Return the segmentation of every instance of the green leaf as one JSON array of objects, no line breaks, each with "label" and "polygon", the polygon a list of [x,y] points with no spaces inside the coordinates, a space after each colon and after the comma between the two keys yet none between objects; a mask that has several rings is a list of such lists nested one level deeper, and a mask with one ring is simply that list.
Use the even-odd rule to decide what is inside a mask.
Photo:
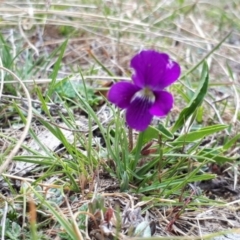
[{"label": "green leaf", "polygon": [[173,127],[171,132],[173,133],[183,126],[184,124],[187,120],[195,111],[201,104],[207,92],[209,79],[208,72],[208,67],[206,63],[204,63],[203,66],[202,74],[200,83],[198,88],[194,96],[191,101],[187,107],[183,109]]},{"label": "green leaf", "polygon": [[[223,164],[227,162],[234,161],[237,159],[235,158],[225,157],[221,155],[217,154],[219,153],[214,153],[213,154],[212,149],[205,149],[198,153],[199,156],[205,157],[211,159],[217,163],[219,164]],[[200,162],[202,162],[202,159],[200,158],[197,160]]]},{"label": "green leaf", "polygon": [[0,53],[1,59],[3,66],[11,70],[13,65],[13,61],[12,57],[11,48],[7,43],[2,34],[0,34],[0,47],[1,45]]},{"label": "green leaf", "polygon": [[227,128],[229,126],[225,125],[219,124],[217,125],[215,125],[202,128],[196,131],[190,132],[186,134],[180,136],[175,140],[176,142],[180,141],[193,142],[197,140],[203,139],[205,137],[212,134],[223,130]]},{"label": "green leaf", "polygon": [[129,189],[129,177],[126,171],[123,173],[121,184],[120,182],[120,189],[121,191],[125,191]]},{"label": "green leaf", "polygon": [[182,182],[188,183],[201,181],[205,180],[209,180],[215,178],[215,175],[213,174],[204,174],[200,175],[195,175],[191,177],[189,176],[185,178],[183,177],[184,178],[179,177],[179,178],[174,180],[172,179],[167,179],[162,182],[159,182],[159,180],[157,180],[150,185],[146,186],[143,187],[138,190],[138,193],[142,193],[146,192],[153,191],[166,188],[167,187],[170,189],[177,186],[178,185],[184,183]]},{"label": "green leaf", "polygon": [[141,179],[143,175],[149,173],[151,170],[152,169],[158,165],[160,160],[159,161],[159,157],[155,157],[157,158],[150,160],[152,161],[147,161],[147,163],[142,166],[141,167],[136,169],[135,172]]},{"label": "green leaf", "polygon": [[168,138],[169,139],[173,139],[174,137],[172,133],[161,124],[159,124],[157,128],[158,131],[159,129],[159,134],[160,132],[163,136],[164,137]]},{"label": "green leaf", "polygon": [[160,132],[159,130],[158,132],[158,129],[152,126],[149,126],[144,132],[142,143],[144,145],[150,141],[154,139],[158,139]]},{"label": "green leaf", "polygon": [[38,98],[41,102],[41,107],[44,112],[49,116],[51,116],[51,114],[48,107],[47,103],[44,98],[43,94],[42,89],[41,89],[38,87],[36,87],[35,90],[37,94]]}]

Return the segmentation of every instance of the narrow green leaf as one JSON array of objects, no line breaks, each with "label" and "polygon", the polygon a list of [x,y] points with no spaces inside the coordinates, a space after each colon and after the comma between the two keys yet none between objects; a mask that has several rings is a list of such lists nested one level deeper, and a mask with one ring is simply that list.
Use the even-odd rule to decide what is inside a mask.
[{"label": "narrow green leaf", "polygon": [[174,137],[172,133],[161,124],[159,124],[157,128],[158,131],[159,129],[159,131],[163,136],[164,137],[168,138],[169,139],[173,139]]},{"label": "narrow green leaf", "polygon": [[38,87],[35,88],[39,101],[40,99],[41,103],[41,107],[44,112],[49,116],[51,116],[49,109],[47,105],[47,103],[44,98],[42,91],[43,90]]},{"label": "narrow green leaf", "polygon": [[200,175],[195,175],[191,177],[190,176],[186,178],[180,178],[173,180],[172,179],[166,180],[162,182],[157,181],[152,183],[152,184],[145,187],[140,188],[137,193],[141,193],[163,189],[166,187],[168,187],[170,191],[170,189],[178,185],[183,183],[185,180],[185,183],[198,182],[198,181],[209,180],[215,178],[215,175],[213,174],[204,174]]},{"label": "narrow green leaf", "polygon": [[[223,164],[229,162],[235,161],[236,159],[237,158],[224,157],[226,156],[218,155],[219,154],[208,153],[208,152],[203,150],[203,152],[202,150],[199,156],[201,155],[201,156],[211,159],[217,163],[219,164]],[[198,159],[199,162],[202,162],[201,159]]]},{"label": "narrow green leaf", "polygon": [[238,134],[231,139],[223,146],[223,150],[227,150],[233,146],[240,138],[240,134]]},{"label": "narrow green leaf", "polygon": [[0,47],[1,45],[0,53],[1,59],[3,66],[9,69],[12,69],[13,63],[12,54],[11,52],[11,48],[7,43],[2,34],[0,34]]},{"label": "narrow green leaf", "polygon": [[207,136],[212,134],[223,130],[227,128],[228,127],[227,125],[223,125],[219,124],[220,125],[215,125],[202,128],[196,131],[190,132],[186,134],[180,136],[175,140],[176,142],[180,141],[193,142],[202,139]]},{"label": "narrow green leaf", "polygon": [[120,187],[121,191],[125,191],[129,189],[129,177],[126,171],[125,171],[122,176],[122,180],[120,184]]},{"label": "narrow green leaf", "polygon": [[90,56],[94,59],[99,66],[101,66],[104,71],[110,76],[114,76],[114,75],[101,61],[91,52],[89,52]]},{"label": "narrow green leaf", "polygon": [[187,120],[195,111],[201,104],[207,92],[209,79],[208,72],[208,67],[206,63],[204,63],[203,66],[202,74],[201,79],[199,86],[194,96],[191,101],[187,107],[183,109],[179,116],[179,117],[172,128],[172,133],[173,133],[177,130],[182,127]]},{"label": "narrow green leaf", "polygon": [[48,91],[47,94],[48,97],[52,97],[51,96],[55,90],[55,86],[58,73],[58,71],[59,71],[63,56],[64,56],[64,54],[68,41],[67,39],[60,47],[59,49],[60,53],[58,58],[54,65],[53,71],[50,77],[51,77],[52,80],[50,84],[49,85]]},{"label": "narrow green leaf", "polygon": [[151,168],[152,169],[159,164],[159,157],[155,157],[157,158],[150,160],[152,161],[149,161],[145,164],[139,168],[136,169],[135,172],[138,176],[142,178],[143,175],[149,172],[150,172]]}]

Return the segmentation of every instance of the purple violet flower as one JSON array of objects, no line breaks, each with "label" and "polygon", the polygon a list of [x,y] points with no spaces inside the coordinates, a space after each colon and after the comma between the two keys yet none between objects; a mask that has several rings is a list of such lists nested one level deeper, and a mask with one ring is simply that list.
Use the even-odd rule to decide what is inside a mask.
[{"label": "purple violet flower", "polygon": [[120,107],[118,108],[126,109],[126,122],[130,127],[139,131],[144,131],[152,121],[153,116],[163,117],[167,115],[173,106],[173,98],[172,94],[164,90],[167,87],[177,80],[181,72],[179,64],[171,60],[167,54],[158,52],[153,50],[143,50],[132,58],[130,65],[135,71],[132,77],[133,83],[125,81],[122,81],[114,84],[109,91],[108,96],[109,101]]}]

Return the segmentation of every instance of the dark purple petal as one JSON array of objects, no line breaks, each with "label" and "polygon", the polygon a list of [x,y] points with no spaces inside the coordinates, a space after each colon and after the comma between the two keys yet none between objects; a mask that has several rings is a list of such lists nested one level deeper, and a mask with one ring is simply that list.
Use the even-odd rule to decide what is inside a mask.
[{"label": "dark purple petal", "polygon": [[135,84],[140,87],[149,87],[153,90],[160,90],[170,85],[177,80],[180,75],[180,66],[175,62],[171,60],[167,54],[158,52],[153,50],[144,50],[139,53],[132,58],[130,66],[135,70],[135,72],[132,77]]},{"label": "dark purple petal", "polygon": [[109,101],[117,105],[118,107],[123,108],[123,109],[128,107],[132,98],[136,92],[140,90],[140,88],[133,84],[128,82],[117,82],[119,83],[115,83],[110,89],[108,93],[108,97]]},{"label": "dark purple petal", "polygon": [[167,115],[173,106],[173,102],[174,102],[172,94],[168,92],[164,91],[160,91],[158,92],[154,92],[156,98],[154,103],[149,110],[150,114],[151,114],[155,116],[162,117]]},{"label": "dark purple petal", "polygon": [[126,112],[126,119],[127,123],[130,127],[139,131],[144,131],[148,126],[150,124],[153,117],[149,112],[149,110],[153,103],[147,98],[137,97],[130,103],[130,104]]},{"label": "dark purple petal", "polygon": [[179,77],[181,73],[181,71],[180,67],[178,63],[173,61],[170,59],[168,59],[168,62],[166,68],[165,73],[162,80],[161,81],[160,85],[159,85],[161,89],[163,89],[167,87],[176,81]]}]

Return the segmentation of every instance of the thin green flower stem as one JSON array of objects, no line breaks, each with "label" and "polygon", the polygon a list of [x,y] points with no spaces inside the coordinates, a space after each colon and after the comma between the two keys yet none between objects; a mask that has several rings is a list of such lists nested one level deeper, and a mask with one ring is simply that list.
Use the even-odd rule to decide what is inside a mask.
[{"label": "thin green flower stem", "polygon": [[143,140],[144,132],[140,132],[138,136],[138,139],[136,149],[135,156],[132,168],[133,172],[134,171],[139,160],[140,156],[141,148],[142,148]]}]

